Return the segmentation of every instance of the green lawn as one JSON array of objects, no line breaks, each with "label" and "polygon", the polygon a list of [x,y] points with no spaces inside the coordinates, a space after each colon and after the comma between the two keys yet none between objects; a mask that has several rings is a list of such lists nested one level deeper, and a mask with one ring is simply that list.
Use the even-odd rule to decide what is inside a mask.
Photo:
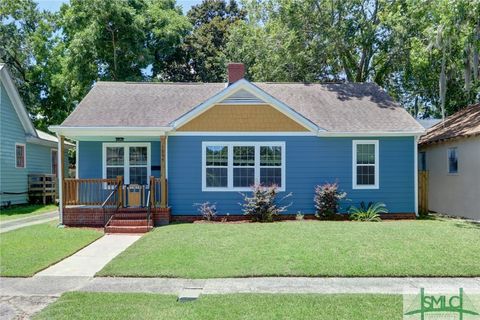
[{"label": "green lawn", "polygon": [[158,228],[146,235],[109,263],[98,275],[107,276],[128,276],[205,278],[266,276],[480,276],[480,226],[458,220],[437,220],[398,221],[377,223],[310,221],[295,222],[238,224],[179,224]]},{"label": "green lawn", "polygon": [[59,300],[42,311],[33,319],[166,319],[170,320],[181,319],[217,319],[221,320],[240,319],[334,319],[389,319],[402,319],[402,295],[342,295],[298,294],[246,294],[224,295],[202,295],[198,300],[182,303],[176,301],[176,297],[169,295],[126,293],[87,293],[73,292],[64,294]]},{"label": "green lawn", "polygon": [[40,214],[55,211],[59,208],[55,205],[15,205],[11,207],[6,209],[0,209],[0,221],[4,221],[9,220],[21,218],[28,217]]},{"label": "green lawn", "polygon": [[70,255],[102,236],[103,233],[92,229],[57,228],[55,222],[42,224],[23,228],[0,234],[0,276],[31,276],[37,272],[57,262]]}]

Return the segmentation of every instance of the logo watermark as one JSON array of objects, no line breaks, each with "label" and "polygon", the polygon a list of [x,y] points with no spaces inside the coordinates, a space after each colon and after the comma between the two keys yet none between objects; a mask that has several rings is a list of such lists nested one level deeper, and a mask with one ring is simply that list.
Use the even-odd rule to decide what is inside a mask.
[{"label": "logo watermark", "polygon": [[426,293],[424,288],[421,288],[419,295],[404,295],[403,308],[404,308],[403,313],[404,319],[413,320],[413,319],[430,320],[442,319],[443,320],[450,319],[467,320],[480,319],[480,295],[467,295],[461,287],[457,293],[451,294],[430,294]]}]

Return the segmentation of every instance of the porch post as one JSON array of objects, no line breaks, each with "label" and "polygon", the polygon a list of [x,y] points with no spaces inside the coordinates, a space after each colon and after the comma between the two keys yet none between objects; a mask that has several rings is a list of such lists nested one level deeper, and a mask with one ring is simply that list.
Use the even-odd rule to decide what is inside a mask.
[{"label": "porch post", "polygon": [[124,207],[124,203],[123,198],[124,200],[123,189],[123,176],[117,176],[118,197],[117,204],[118,207]]},{"label": "porch post", "polygon": [[167,194],[166,165],[166,136],[161,136],[160,139],[161,148],[160,157],[161,157],[160,162],[160,170],[161,174],[160,179],[161,188],[160,193],[161,191],[161,196],[160,207],[162,208],[166,208],[167,206]]},{"label": "porch post", "polygon": [[60,135],[58,138],[58,163],[59,161],[58,169],[58,175],[59,201],[59,224],[63,226],[63,216],[65,200],[64,193],[64,185],[65,163],[65,159],[64,155],[65,151],[64,142],[64,136]]}]

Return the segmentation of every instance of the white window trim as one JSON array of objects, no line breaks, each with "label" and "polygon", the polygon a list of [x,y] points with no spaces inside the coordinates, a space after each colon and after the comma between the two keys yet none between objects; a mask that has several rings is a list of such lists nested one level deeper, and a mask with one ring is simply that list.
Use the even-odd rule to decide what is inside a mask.
[{"label": "white window trim", "polygon": [[53,167],[53,153],[54,151],[57,152],[57,157],[56,155],[57,163],[57,171],[58,171],[58,150],[56,148],[52,148],[50,154],[50,166],[52,173],[53,174],[57,175],[59,173],[57,172],[54,172]]},{"label": "white window trim", "polygon": [[[459,175],[460,170],[459,169],[459,160],[458,147],[456,146],[452,147],[447,147],[447,162],[447,174],[455,176],[455,175]],[[450,172],[449,154],[449,150],[451,149],[456,149],[457,167],[457,171],[455,172]]]},{"label": "white window trim", "polygon": [[[14,152],[15,158],[15,168],[22,169],[28,168],[27,167],[26,151],[27,152],[26,148],[26,144],[22,143],[15,143],[15,148]],[[17,146],[22,146],[23,148],[23,160],[24,166],[22,167],[17,166]]]},{"label": "white window trim", "polygon": [[[379,189],[379,179],[380,181],[379,172],[379,140],[353,140],[352,147],[352,189]],[[357,185],[357,176],[356,172],[357,164],[357,144],[374,144],[375,148],[375,185]]]},{"label": "white window trim", "polygon": [[[102,175],[103,179],[106,179],[107,166],[106,163],[106,151],[107,147],[124,147],[124,162],[123,166],[124,170],[124,184],[130,184],[130,175],[129,150],[130,147],[147,147],[147,185],[148,183],[148,179],[151,175],[151,156],[150,143],[103,143],[103,148]],[[137,165],[137,167],[142,167],[145,165]]]},{"label": "white window trim", "polygon": [[[238,146],[251,146],[255,147],[255,183],[259,183],[260,179],[260,146],[281,146],[281,151],[282,162],[281,169],[281,182],[282,186],[277,190],[281,192],[286,191],[286,151],[285,142],[283,141],[278,142],[270,141],[241,142],[235,141],[229,141],[225,142],[219,141],[202,141],[202,191],[207,192],[213,191],[214,192],[251,191],[251,187],[233,187],[233,147]],[[227,187],[206,187],[206,146],[228,146]]]}]

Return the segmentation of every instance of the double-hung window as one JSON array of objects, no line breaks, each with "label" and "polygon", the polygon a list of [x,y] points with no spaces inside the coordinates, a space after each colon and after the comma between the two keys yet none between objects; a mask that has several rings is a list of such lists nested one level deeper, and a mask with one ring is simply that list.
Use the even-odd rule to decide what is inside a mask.
[{"label": "double-hung window", "polygon": [[103,157],[104,159],[103,177],[109,179],[114,179],[118,176],[124,176],[124,184],[131,184],[148,185],[148,178],[151,174],[150,159],[150,149],[149,144],[141,143],[104,143]]},{"label": "double-hung window", "polygon": [[378,140],[353,140],[353,173],[352,171],[353,178],[353,189],[379,189],[379,144]]},{"label": "double-hung window", "polygon": [[26,148],[25,144],[22,144],[18,143],[16,144],[15,145],[15,167],[18,168],[25,168],[26,166]]},{"label": "double-hung window", "polygon": [[451,174],[457,174],[458,172],[458,154],[456,146],[451,148],[448,148],[448,173]]},{"label": "double-hung window", "polygon": [[250,187],[256,183],[261,183],[266,186],[277,185],[281,191],[285,190],[285,142],[202,142],[202,163],[202,191],[245,191],[250,190]]},{"label": "double-hung window", "polygon": [[211,145],[205,147],[206,157],[205,163],[206,165],[206,183],[208,187],[215,188],[226,188],[228,185],[228,147],[221,145]]}]

